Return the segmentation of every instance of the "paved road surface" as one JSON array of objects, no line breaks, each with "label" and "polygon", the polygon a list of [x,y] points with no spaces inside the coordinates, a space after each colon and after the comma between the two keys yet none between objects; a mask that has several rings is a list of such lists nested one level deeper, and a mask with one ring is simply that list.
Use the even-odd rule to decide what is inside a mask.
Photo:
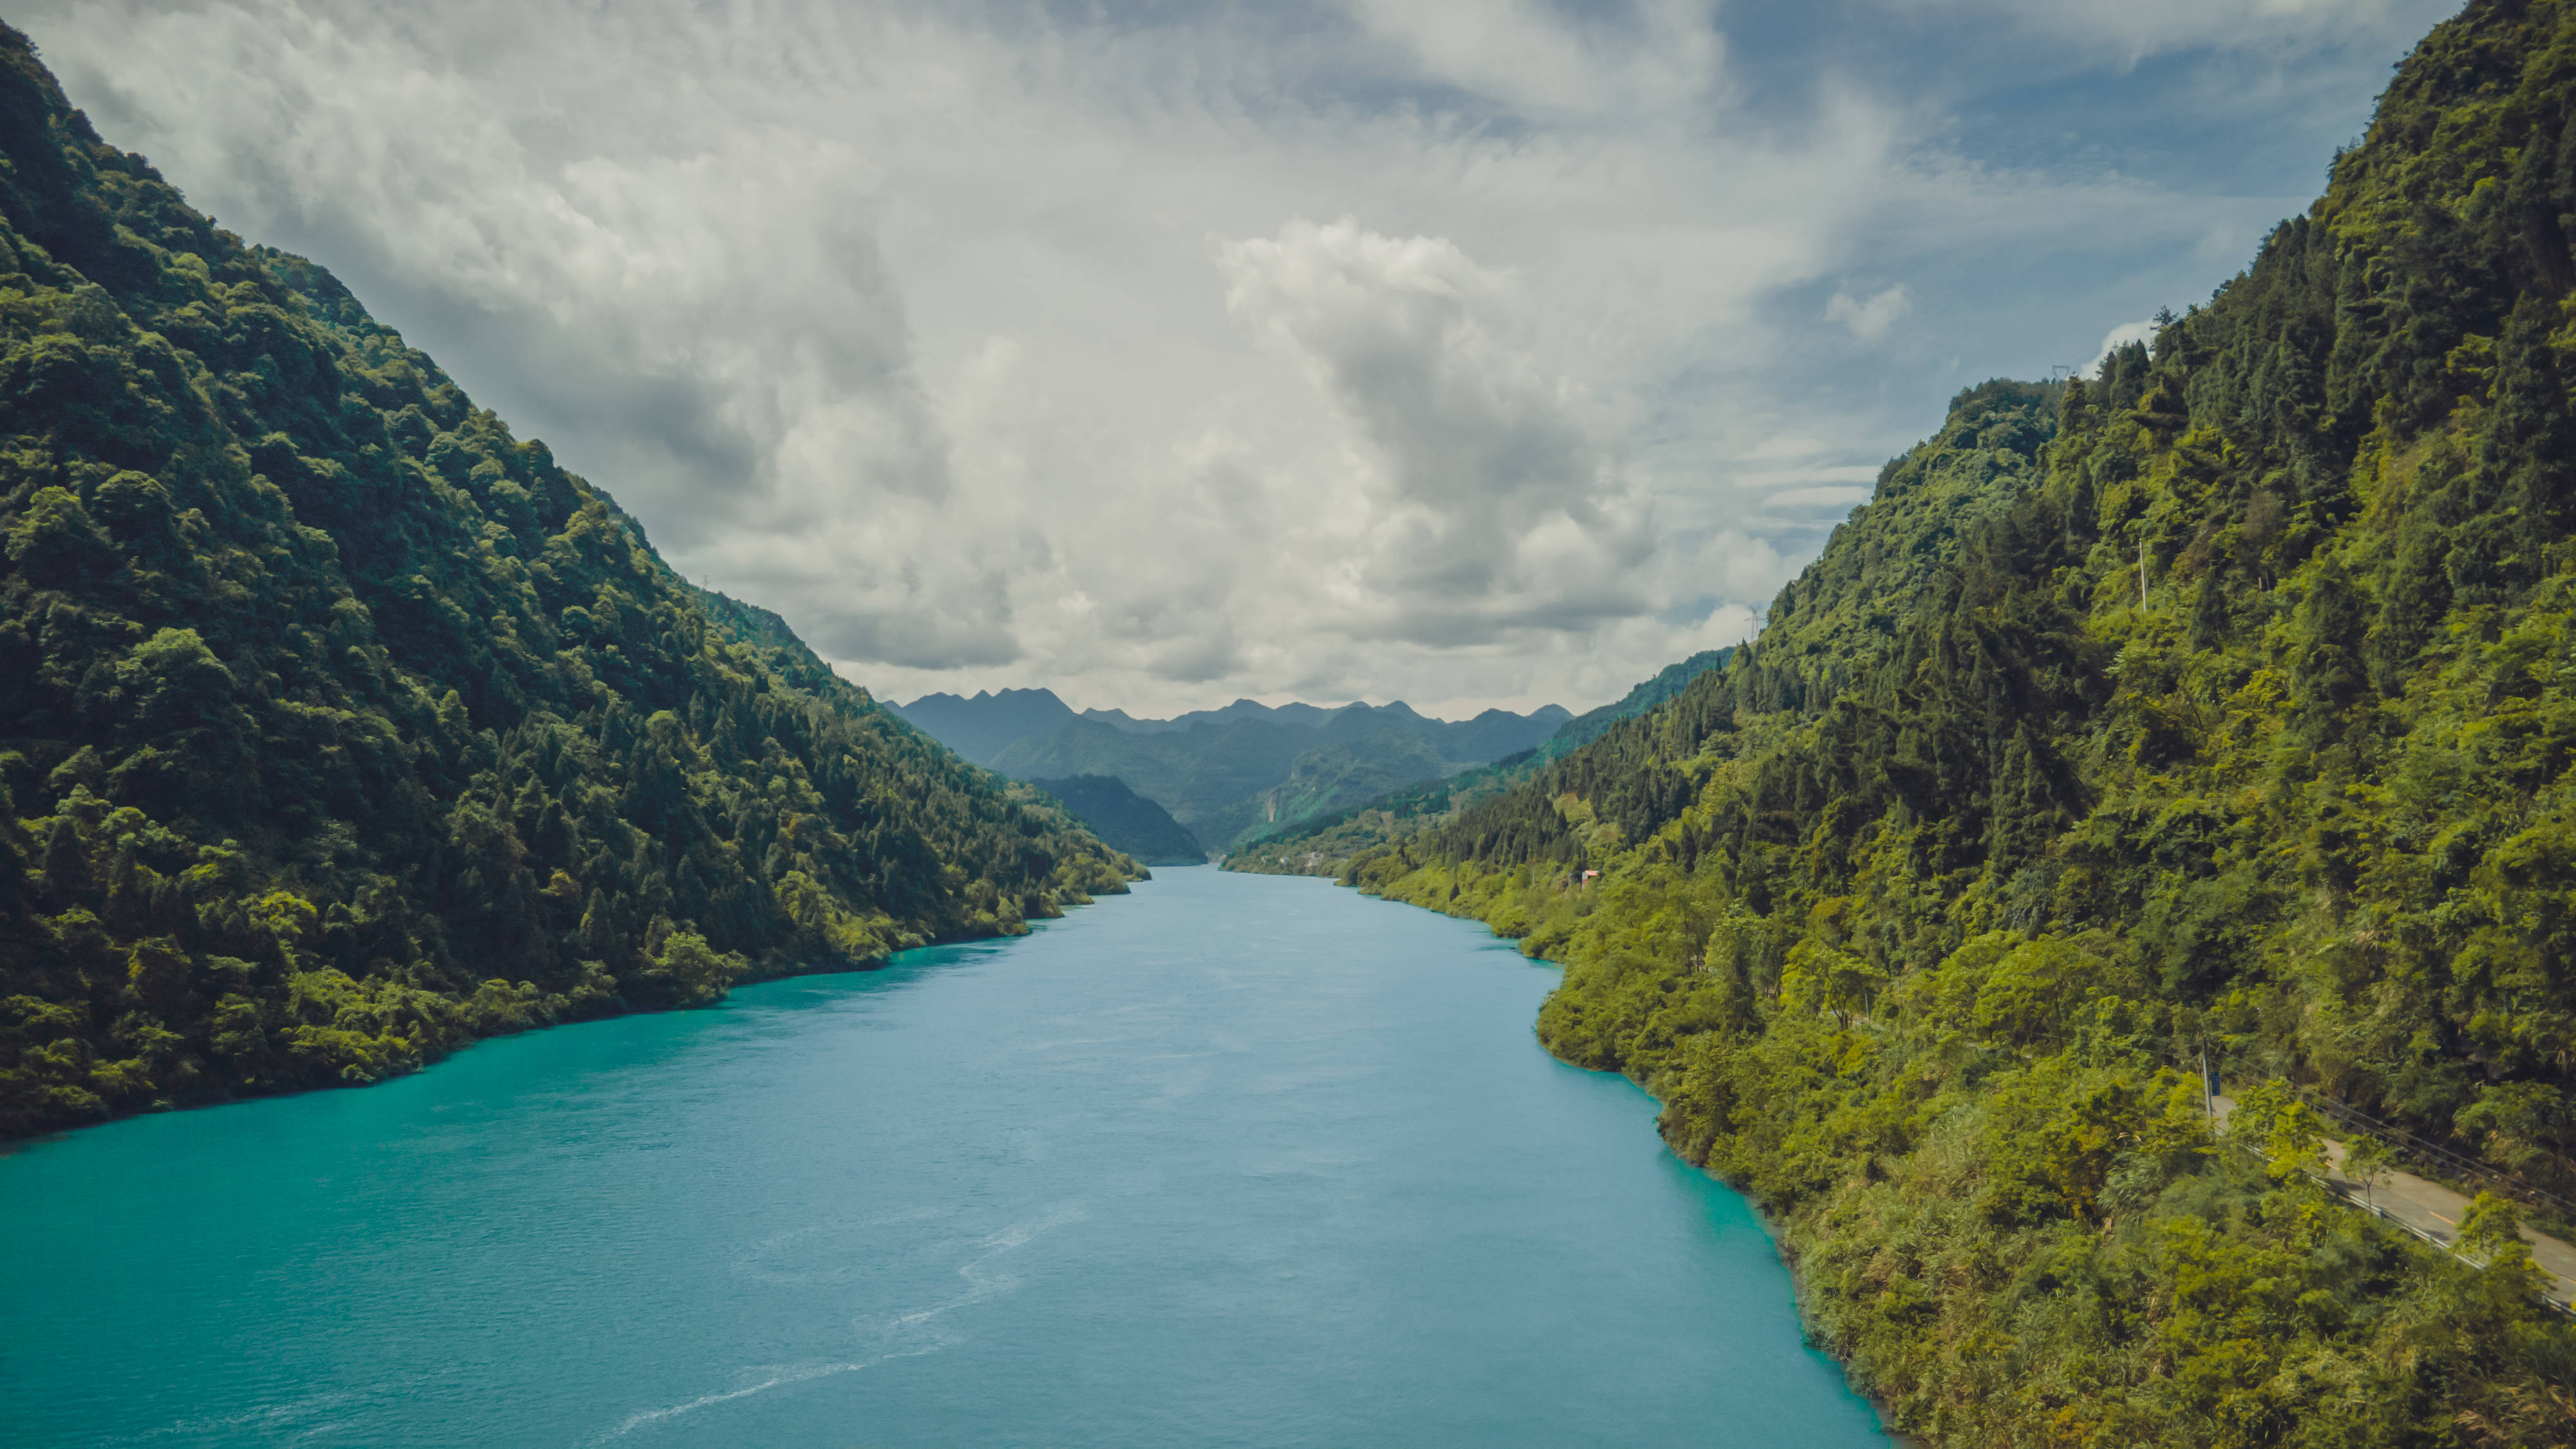
[{"label": "paved road surface", "polygon": [[[2344,1144],[2328,1139],[2324,1145],[2330,1163],[2329,1182],[2357,1205],[2364,1205],[2447,1246],[2451,1241],[2471,1199],[2438,1184],[2410,1174],[2393,1171],[2367,1194],[2340,1170],[2345,1153]],[[2576,1246],[2523,1227],[2522,1236],[2532,1247],[2535,1261],[2548,1277],[2546,1295],[2564,1307],[2576,1303]],[[2222,1128],[2234,1103],[2222,1095],[2213,1099],[2215,1123]]]}]

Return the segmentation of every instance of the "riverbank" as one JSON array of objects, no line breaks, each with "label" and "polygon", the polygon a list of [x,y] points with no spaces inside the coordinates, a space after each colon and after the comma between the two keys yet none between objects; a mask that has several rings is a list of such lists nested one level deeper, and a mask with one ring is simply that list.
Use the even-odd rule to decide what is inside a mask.
[{"label": "riverbank", "polygon": [[[2203,1115],[2198,1080],[2170,1069],[2120,999],[2085,987],[2098,960],[2073,943],[1993,935],[1876,991],[1866,1013],[1812,981],[1755,992],[1745,963],[1764,950],[1760,923],[1679,889],[1672,874],[1646,863],[1578,893],[1521,872],[1427,865],[1382,881],[1387,898],[1475,920],[1568,962],[1563,985],[1539,1012],[1539,1037],[1560,1059],[1646,1084],[1665,1104],[1659,1128],[1676,1156],[1720,1176],[1767,1210],[1798,1270],[1807,1326],[1896,1425],[1943,1445],[2011,1445],[2046,1424],[2077,1424],[2109,1443],[2374,1443],[2372,1423],[2447,1423],[2464,1411],[2510,1426],[2553,1411],[2536,1389],[2576,1360],[2569,1322],[2511,1273],[2491,1274],[2333,1201],[2301,1176],[2275,1177],[2256,1156],[2223,1150]],[[2250,1426],[2238,1438],[2179,1438],[2219,1420]],[[1781,980],[1778,962],[1762,957],[1761,980]]]},{"label": "riverbank", "polygon": [[140,1436],[178,1444],[460,1442],[484,1444],[1049,1443],[1083,1449],[1434,1443],[1703,1446],[1721,1425],[1751,1444],[1860,1449],[1888,1442],[1832,1361],[1803,1342],[1786,1270],[1745,1201],[1666,1152],[1633,1085],[1548,1058],[1527,1026],[1557,976],[1467,925],[1300,880],[1181,869],[1017,939],[908,952],[880,970],[750,985],[714,1009],[605,1021],[480,1044],[427,1071],[369,1088],[122,1121],[0,1157],[0,1234],[50,1248],[0,1265],[0,1380],[16,1443],[47,1447]]}]

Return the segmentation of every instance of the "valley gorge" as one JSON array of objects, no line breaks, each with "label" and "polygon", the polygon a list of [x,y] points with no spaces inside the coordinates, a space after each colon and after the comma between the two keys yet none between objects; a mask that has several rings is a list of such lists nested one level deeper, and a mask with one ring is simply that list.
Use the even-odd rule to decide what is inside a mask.
[{"label": "valley gorge", "polygon": [[[1317,706],[1280,691],[1165,716],[996,648],[973,668],[1022,685],[888,697],[784,601],[682,576],[618,499],[483,406],[317,262],[233,235],[75,109],[24,34],[0,30],[0,1223],[0,1382],[12,1442],[405,1443],[1723,1444],[2438,1449],[2576,1445],[2576,1111],[2576,2],[2478,0],[2416,44],[2315,198],[2214,291],[2044,380],[1958,378],[1936,429],[1886,463],[1741,635],[1708,630],[1565,707],[1488,642],[1493,692]],[[1490,344],[1446,280],[1413,321],[1463,353]],[[2372,1197],[2401,1181],[2458,1211],[2410,1224]],[[1840,290],[1823,306],[1858,346],[1892,325]],[[1253,307],[1242,252],[1223,305]]]}]

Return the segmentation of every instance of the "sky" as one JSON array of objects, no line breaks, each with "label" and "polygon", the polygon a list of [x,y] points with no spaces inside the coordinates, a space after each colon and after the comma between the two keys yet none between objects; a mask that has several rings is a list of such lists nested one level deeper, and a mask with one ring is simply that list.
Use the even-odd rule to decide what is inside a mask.
[{"label": "sky", "polygon": [[1605,702],[1673,660],[1751,636],[1767,603],[1962,387],[2086,366],[2160,309],[2202,300],[2319,191],[2333,149],[2358,137],[2393,63],[2456,4],[2392,0],[1354,0],[822,3],[818,0],[37,0],[12,14],[108,140],[144,155],[221,225],[322,262],[486,406],[621,502],[683,575],[779,612],[847,677],[886,698],[1045,685],[1074,705],[1162,715],[1233,700],[1406,701],[1432,714]]}]

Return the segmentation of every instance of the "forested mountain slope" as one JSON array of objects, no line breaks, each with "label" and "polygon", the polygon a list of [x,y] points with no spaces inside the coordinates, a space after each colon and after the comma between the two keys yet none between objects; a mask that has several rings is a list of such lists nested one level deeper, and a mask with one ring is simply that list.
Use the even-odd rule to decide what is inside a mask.
[{"label": "forested mountain slope", "polygon": [[381,1077],[475,1036],[568,1018],[711,999],[742,975],[873,961],[929,939],[1005,932],[1122,883],[1135,868],[1033,794],[969,766],[835,678],[769,614],[704,598],[671,573],[607,498],[481,410],[316,266],[217,231],[146,164],[100,141],[13,30],[0,35],[0,790],[0,1136],[159,1105]]},{"label": "forested mountain slope", "polygon": [[[1569,966],[1539,1028],[1559,1056],[1649,1083],[1674,1149],[1743,1185],[1777,1215],[1821,1334],[1903,1426],[1958,1444],[2419,1445],[2576,1444],[2576,1329],[2540,1304],[2506,1201],[2491,1198],[2461,1228],[2470,1267],[2332,1205],[2293,1166],[2315,1148],[2316,1123],[2276,1079],[2379,1113],[2518,1176],[2534,1204],[2576,1187],[2576,393],[2576,6],[2476,3],[2402,63],[2363,142],[2335,159],[2325,197],[2272,235],[2244,274],[2056,399],[2054,434],[2007,496],[1949,508],[1956,561],[1834,551],[1785,593],[1758,642],[1672,701],[1439,829],[1354,860],[1346,881],[1481,920]],[[2206,1049],[2244,1095],[2229,1129],[2272,1163],[2211,1140],[2190,1064]],[[1981,447],[1956,414],[1944,435]]]},{"label": "forested mountain slope", "polygon": [[1048,734],[1016,740],[993,757],[994,767],[1020,779],[1063,778],[1078,774],[1112,775],[1165,808],[1200,840],[1221,850],[1241,837],[1362,802],[1394,786],[1427,780],[1540,742],[1571,716],[1553,704],[1523,716],[1492,709],[1455,723],[1423,716],[1399,701],[1382,707],[1359,703],[1328,709],[1297,703],[1275,708],[1242,699],[1220,710],[1196,712],[1173,721],[1139,720],[1093,711]]},{"label": "forested mountain slope", "polygon": [[[1761,669],[1728,688],[1780,703],[1823,702],[1848,679],[1853,665],[1881,653],[1930,583],[1957,565],[1968,532],[1981,521],[2002,514],[2039,474],[2043,447],[2055,436],[2057,387],[1996,380],[1958,395],[1942,432],[1885,465],[1871,501],[1835,530],[1820,558],[1774,600],[1763,638],[1772,646]],[[1690,691],[1736,657],[1733,648],[1696,655],[1633,687],[1623,699],[1569,720],[1535,750],[1444,779],[1422,781],[1239,843],[1226,859],[1226,868],[1257,873],[1342,875],[1357,855],[1386,848],[1449,824],[1550,767],[1555,761]],[[1590,753],[1585,771],[1611,770],[1621,790],[1670,788],[1663,773],[1610,763],[1629,759],[1627,744]]]},{"label": "forested mountain slope", "polygon": [[1550,757],[1565,753],[1593,739],[1620,720],[1643,714],[1673,697],[1698,676],[1727,662],[1733,652],[1732,646],[1723,649],[1703,651],[1659,671],[1657,675],[1634,686],[1621,698],[1568,720],[1537,749]]},{"label": "forested mountain slope", "polygon": [[[1256,833],[1235,845],[1222,861],[1225,869],[1248,873],[1340,876],[1353,857],[1450,822],[1463,812],[1517,786],[1553,760],[1621,719],[1640,714],[1678,693],[1679,685],[1656,693],[1657,686],[1687,668],[1690,678],[1714,665],[1691,669],[1687,661],[1634,688],[1625,700],[1568,722],[1544,743],[1472,769],[1427,777],[1422,772],[1378,769],[1378,785],[1401,781],[1371,795],[1367,775],[1352,770],[1334,781],[1336,790],[1311,794],[1302,809],[1282,810],[1255,824]],[[1291,782],[1271,796],[1292,795],[1299,774],[1308,774],[1308,758],[1300,760]],[[1633,705],[1626,715],[1603,714],[1622,705]],[[1333,808],[1356,794],[1365,798]],[[1583,727],[1571,742],[1567,735]]]},{"label": "forested mountain slope", "polygon": [[1055,780],[1035,780],[1026,782],[1059,802],[1105,842],[1145,865],[1204,865],[1208,857],[1203,845],[1153,800],[1137,794],[1113,776],[1084,775]]},{"label": "forested mountain slope", "polygon": [[1017,740],[997,757],[995,767],[1019,779],[1064,778],[1087,774],[1111,776],[1160,805],[1201,842],[1219,850],[1260,815],[1260,795],[1288,777],[1299,757],[1320,742],[1314,729],[1267,719],[1237,719],[1222,725],[1201,724],[1186,731],[1143,733],[1091,719],[1077,718],[1051,735]]}]

